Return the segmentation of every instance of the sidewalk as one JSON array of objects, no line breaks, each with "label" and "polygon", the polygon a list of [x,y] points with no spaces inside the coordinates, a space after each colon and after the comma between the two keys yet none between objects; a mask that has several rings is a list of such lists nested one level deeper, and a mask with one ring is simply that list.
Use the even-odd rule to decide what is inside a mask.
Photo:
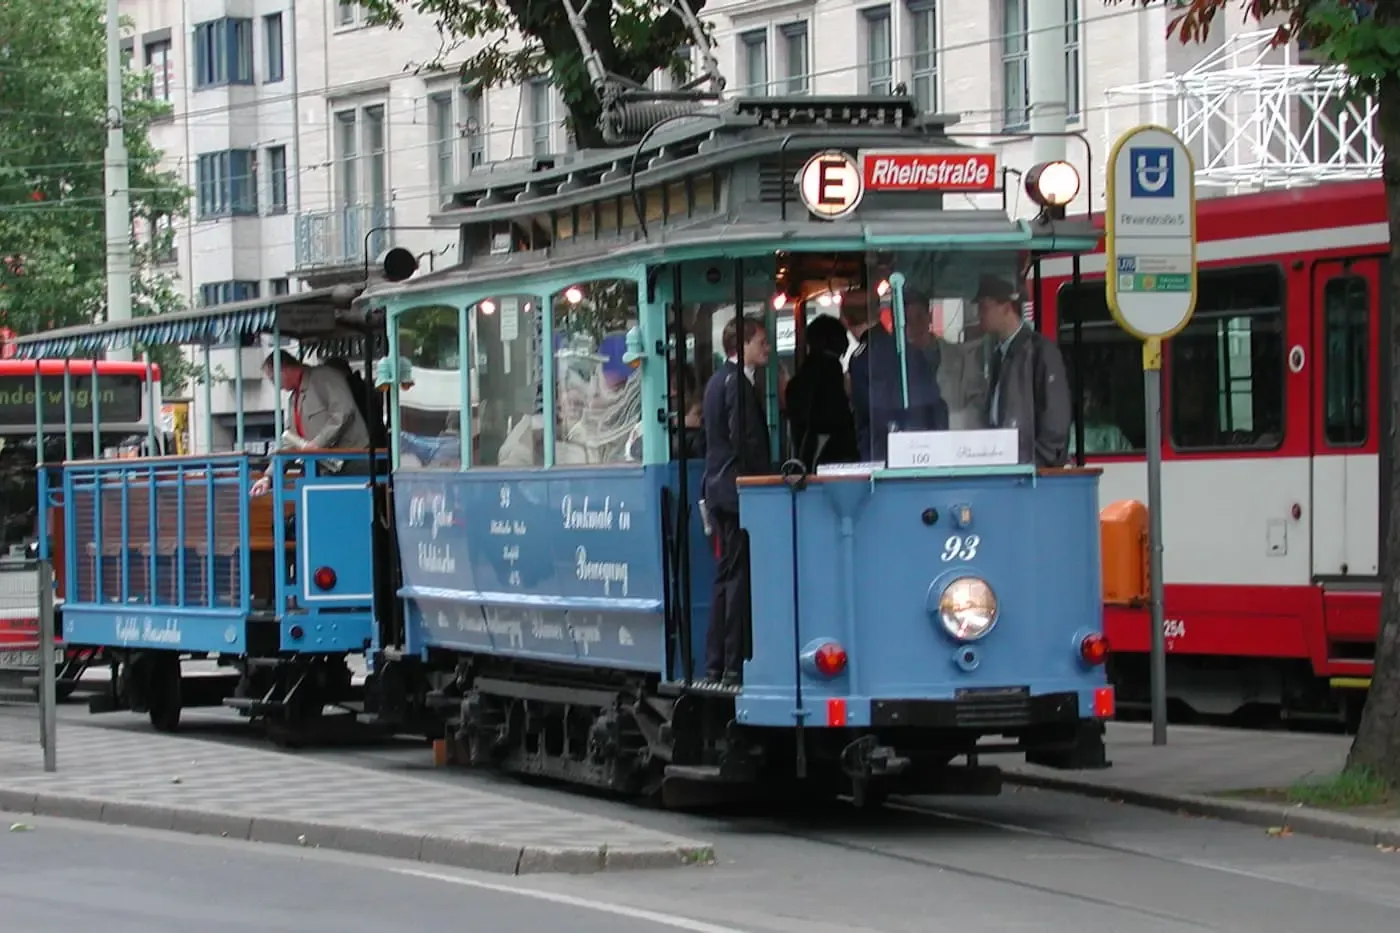
[{"label": "sidewalk", "polygon": [[1110,769],[1093,771],[1059,771],[1020,763],[1007,768],[1007,779],[1011,783],[1123,800],[1131,804],[1269,827],[1286,827],[1296,832],[1345,841],[1388,846],[1400,846],[1400,819],[1365,817],[1290,804],[1278,804],[1218,796],[1230,792],[1268,788],[1282,788],[1306,779],[1323,779],[1340,772],[1351,744],[1351,736],[1169,726],[1167,746],[1153,747],[1150,723],[1109,723],[1107,737]]},{"label": "sidewalk", "polygon": [[511,874],[654,868],[692,864],[714,858],[708,843],[663,834],[622,822],[523,801],[449,783],[159,734],[77,726],[63,722],[59,728],[58,774],[43,775],[38,744],[20,740],[15,728],[0,729],[0,810],[265,842],[309,846]]}]

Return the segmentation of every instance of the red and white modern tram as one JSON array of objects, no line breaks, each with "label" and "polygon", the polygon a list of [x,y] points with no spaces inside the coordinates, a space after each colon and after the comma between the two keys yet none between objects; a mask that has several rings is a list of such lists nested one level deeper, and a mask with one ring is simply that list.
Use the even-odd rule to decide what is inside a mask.
[{"label": "red and white modern tram", "polygon": [[[1379,481],[1394,469],[1383,440],[1392,428],[1388,380],[1388,230],[1381,182],[1348,182],[1199,201],[1198,213],[1200,282],[1195,319],[1165,350],[1163,417],[1164,573],[1169,696],[1204,715],[1230,714],[1255,704],[1280,707],[1286,715],[1355,715],[1369,682],[1380,610],[1379,563],[1383,517],[1391,504]],[[1042,264],[1040,327],[1057,335],[1082,396],[1085,461],[1103,468],[1101,503],[1146,499],[1145,430],[1140,345],[1113,323],[1105,303],[1104,254],[1082,257],[1076,286],[1068,258]],[[1106,630],[1115,655],[1115,676],[1123,701],[1147,698],[1150,631],[1147,607],[1137,599],[1106,600]]]}]

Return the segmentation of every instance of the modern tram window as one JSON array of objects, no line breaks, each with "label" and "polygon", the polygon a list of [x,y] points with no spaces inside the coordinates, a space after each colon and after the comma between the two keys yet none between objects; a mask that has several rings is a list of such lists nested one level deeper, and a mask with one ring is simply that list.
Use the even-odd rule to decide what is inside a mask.
[{"label": "modern tram window", "polygon": [[[1114,322],[1106,303],[1104,282],[1095,281],[1061,287],[1059,294],[1059,345],[1067,367],[1071,387],[1076,386],[1075,373],[1080,373],[1085,429],[1085,452],[1087,456],[1144,451],[1146,435],[1143,380],[1141,374],[1142,345]],[[1076,321],[1080,324],[1080,342],[1076,352],[1074,334]],[[1076,433],[1071,430],[1070,442],[1073,453]]]},{"label": "modern tram window", "polygon": [[1174,448],[1181,450],[1233,448],[1274,449],[1282,444],[1284,425],[1284,285],[1281,273],[1275,266],[1201,272],[1196,309],[1190,324],[1169,342],[1171,437]]},{"label": "modern tram window", "polygon": [[1345,275],[1331,278],[1324,287],[1324,331],[1326,340],[1324,366],[1324,428],[1328,445],[1340,447],[1362,445],[1367,439],[1368,404],[1369,324],[1371,297],[1368,281],[1361,276]]}]

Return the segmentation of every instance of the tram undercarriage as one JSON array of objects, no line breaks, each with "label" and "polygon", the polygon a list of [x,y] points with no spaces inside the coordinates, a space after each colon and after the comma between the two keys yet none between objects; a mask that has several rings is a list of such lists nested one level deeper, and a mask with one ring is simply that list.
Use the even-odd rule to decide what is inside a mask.
[{"label": "tram undercarriage", "polygon": [[657,682],[656,678],[622,672],[577,670],[474,656],[461,662],[454,681],[427,697],[426,703],[445,712],[444,733],[450,763],[578,784],[629,797],[658,798],[666,808],[685,809],[751,800],[822,799],[848,795],[859,805],[876,805],[891,795],[998,795],[1002,789],[1002,769],[983,763],[983,755],[1023,754],[1029,762],[1055,768],[1105,767],[1101,724],[1072,721],[979,728],[809,728],[802,730],[746,727],[735,722],[735,691]]}]

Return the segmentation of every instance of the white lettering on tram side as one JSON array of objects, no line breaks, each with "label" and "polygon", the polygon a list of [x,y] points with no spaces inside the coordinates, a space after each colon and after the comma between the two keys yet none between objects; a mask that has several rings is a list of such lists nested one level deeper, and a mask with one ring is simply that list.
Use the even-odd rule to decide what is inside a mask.
[{"label": "white lettering on tram side", "polygon": [[600,643],[602,639],[600,627],[595,625],[583,626],[570,625],[569,629],[572,639],[579,648],[582,654],[586,656],[590,654],[590,645]]},{"label": "white lettering on tram side", "polygon": [[172,645],[182,644],[182,632],[178,621],[172,618],[168,618],[158,625],[149,617],[121,616],[115,620],[115,637],[121,644],[128,644],[138,642]]},{"label": "white lettering on tram side", "polygon": [[418,568],[426,572],[441,574],[450,574],[455,572],[455,559],[452,555],[450,546],[434,544],[427,542],[419,542],[417,546]]},{"label": "white lettering on tram side", "polygon": [[589,496],[584,496],[581,504],[577,509],[572,496],[565,495],[560,503],[563,517],[563,527],[569,530],[614,531],[614,514],[612,510],[610,497],[604,497],[601,509],[590,509]]},{"label": "white lettering on tram side", "polygon": [[980,536],[973,534],[968,536],[955,535],[949,536],[946,540],[939,558],[944,562],[961,561],[972,561],[976,556],[980,547]]},{"label": "white lettering on tram side", "polygon": [[611,595],[612,584],[619,584],[623,596],[628,595],[629,563],[619,561],[590,561],[585,548],[581,546],[576,549],[576,576],[578,580],[586,582],[602,582],[604,595]]},{"label": "white lettering on tram side", "polygon": [[1176,619],[1165,619],[1163,625],[1165,638],[1169,640],[1180,638],[1186,637],[1186,625],[1184,620]]}]

